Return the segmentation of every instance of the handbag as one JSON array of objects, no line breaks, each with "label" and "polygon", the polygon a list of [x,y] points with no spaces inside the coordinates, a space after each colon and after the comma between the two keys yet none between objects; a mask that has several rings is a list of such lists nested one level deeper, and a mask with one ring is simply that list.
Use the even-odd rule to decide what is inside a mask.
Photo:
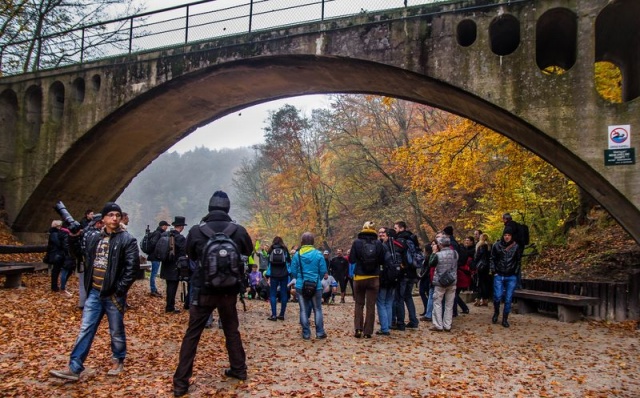
[{"label": "handbag", "polygon": [[445,272],[444,274],[440,275],[438,282],[441,287],[448,287],[454,283],[455,279],[455,277],[452,272]]},{"label": "handbag", "polygon": [[313,298],[316,292],[317,283],[313,281],[305,281],[303,282],[302,295],[303,297],[308,300]]}]

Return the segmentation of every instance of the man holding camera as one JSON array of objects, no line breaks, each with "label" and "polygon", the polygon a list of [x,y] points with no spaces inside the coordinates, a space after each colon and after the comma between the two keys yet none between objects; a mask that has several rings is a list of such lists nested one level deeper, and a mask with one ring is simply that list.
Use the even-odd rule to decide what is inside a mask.
[{"label": "man holding camera", "polygon": [[77,381],[84,370],[83,364],[88,355],[100,323],[106,313],[111,337],[112,367],[106,374],[110,376],[118,376],[123,370],[126,353],[126,339],[123,319],[126,305],[126,295],[135,280],[140,264],[138,246],[135,238],[121,228],[122,211],[116,203],[108,202],[102,210],[104,228],[101,233],[92,235],[86,243],[86,269],[84,273],[84,284],[87,295],[82,318],[80,331],[71,353],[68,368],[63,370],[51,370],[50,374],[55,377],[72,381]]}]

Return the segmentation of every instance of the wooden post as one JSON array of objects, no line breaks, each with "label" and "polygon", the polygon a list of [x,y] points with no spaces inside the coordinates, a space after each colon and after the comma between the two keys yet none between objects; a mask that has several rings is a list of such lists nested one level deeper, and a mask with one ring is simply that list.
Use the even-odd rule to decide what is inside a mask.
[{"label": "wooden post", "polygon": [[627,320],[627,284],[618,283],[616,286],[615,297],[615,320],[619,322]]},{"label": "wooden post", "polygon": [[599,297],[601,301],[600,300],[599,311],[599,319],[604,320],[606,320],[607,297],[607,289],[608,285],[605,283],[599,283],[598,287],[599,287]]},{"label": "wooden post", "polygon": [[640,269],[634,269],[629,272],[628,287],[629,287],[628,292],[628,312],[629,319],[634,320],[640,319]]},{"label": "wooden post", "polygon": [[615,319],[615,293],[616,283],[609,283],[607,287],[607,293],[606,316],[606,320],[610,321]]}]

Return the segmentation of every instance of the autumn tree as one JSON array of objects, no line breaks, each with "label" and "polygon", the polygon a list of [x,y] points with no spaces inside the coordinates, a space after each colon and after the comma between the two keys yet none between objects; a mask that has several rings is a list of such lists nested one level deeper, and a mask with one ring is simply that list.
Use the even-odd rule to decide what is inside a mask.
[{"label": "autumn tree", "polygon": [[300,115],[299,110],[292,106],[286,105],[271,114],[265,132],[265,143],[256,147],[256,156],[250,161],[245,163],[237,175],[236,186],[247,188],[254,194],[253,200],[245,200],[245,204],[249,206],[259,227],[260,236],[277,234],[285,237],[290,241],[296,241],[304,230],[314,231],[318,237],[318,242],[326,241],[330,227],[329,212],[333,198],[334,175],[328,172],[327,164],[330,158],[325,150],[325,140],[320,130],[312,127],[314,122]]},{"label": "autumn tree", "polygon": [[[396,166],[412,176],[411,185],[420,195],[422,200],[441,214],[445,214],[456,223],[460,231],[471,231],[477,227],[490,232],[496,239],[502,231],[501,214],[510,211],[516,221],[530,225],[540,238],[558,230],[566,218],[578,206],[578,194],[576,185],[551,165],[534,154],[507,138],[469,120],[450,115],[447,128],[434,134],[427,134],[415,139],[410,147],[398,149],[395,154]],[[424,169],[429,169],[430,173],[424,173]]]}]

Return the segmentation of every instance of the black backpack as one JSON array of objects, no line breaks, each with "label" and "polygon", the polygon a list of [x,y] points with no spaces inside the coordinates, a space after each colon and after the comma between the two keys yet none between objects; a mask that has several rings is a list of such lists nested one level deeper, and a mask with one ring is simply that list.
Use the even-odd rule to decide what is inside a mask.
[{"label": "black backpack", "polygon": [[422,275],[423,270],[425,261],[425,257],[422,251],[417,248],[413,239],[411,238],[406,239],[400,238],[399,240],[405,248],[405,263],[409,269],[415,270],[418,275]]},{"label": "black backpack", "polygon": [[170,262],[174,260],[175,254],[175,244],[173,235],[170,234],[170,232],[166,232],[161,235],[156,244],[154,250],[154,255],[157,260],[163,262]]},{"label": "black backpack", "polygon": [[402,267],[402,244],[391,238],[389,238],[390,249],[388,253],[390,256],[385,258],[385,263],[380,276],[382,285],[394,285],[399,281]]},{"label": "black backpack", "polygon": [[226,288],[241,285],[244,277],[244,262],[236,244],[230,237],[237,229],[237,224],[231,223],[221,232],[215,232],[203,222],[199,225],[200,230],[209,238],[202,251],[200,262],[203,274],[203,285],[208,288]]},{"label": "black backpack", "polygon": [[286,264],[286,256],[283,248],[279,247],[275,247],[271,252],[269,257],[269,261],[272,266],[275,265],[277,266]]},{"label": "black backpack", "polygon": [[362,245],[361,256],[360,260],[363,272],[367,275],[375,275],[380,266],[378,256],[377,248],[375,239],[362,239]]},{"label": "black backpack", "polygon": [[143,252],[148,255],[152,253],[153,251],[150,245],[150,242],[151,232],[148,224],[147,227],[145,231],[145,234],[141,242],[140,247],[142,251]]},{"label": "black backpack", "polygon": [[284,249],[280,247],[274,247],[271,252],[269,256],[270,268],[270,277],[281,278],[288,276],[288,271],[286,265],[286,254]]}]

